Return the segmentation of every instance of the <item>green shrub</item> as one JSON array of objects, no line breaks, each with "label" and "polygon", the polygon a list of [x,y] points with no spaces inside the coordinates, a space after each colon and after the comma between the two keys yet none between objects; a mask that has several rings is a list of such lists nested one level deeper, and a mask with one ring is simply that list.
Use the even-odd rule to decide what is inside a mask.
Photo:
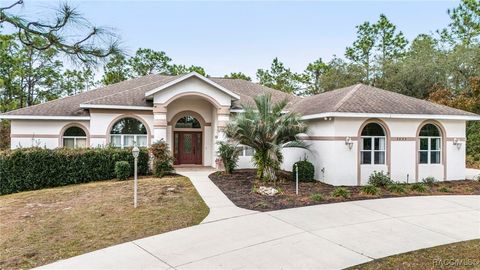
[{"label": "green shrub", "polygon": [[433,177],[427,177],[423,179],[422,178],[422,182],[427,185],[431,187],[434,186],[434,185],[437,181],[437,179]]},{"label": "green shrub", "polygon": [[448,187],[444,186],[443,186],[439,188],[438,191],[446,193],[451,192],[451,191]]},{"label": "green shrub", "polygon": [[298,166],[298,177],[299,181],[313,181],[314,179],[315,169],[313,164],[306,159],[302,160],[295,163],[294,163],[292,171],[293,180],[296,180],[296,166]]},{"label": "green shrub", "polygon": [[323,195],[319,193],[315,193],[310,195],[310,200],[317,202],[323,201],[324,199]]},{"label": "green shrub", "polygon": [[377,187],[372,185],[361,186],[361,192],[365,194],[372,195],[377,195],[380,191],[381,190]]},{"label": "green shrub", "polygon": [[[129,161],[131,168],[131,174],[133,174],[133,157],[130,149],[108,148],[80,148],[74,149],[62,148],[56,149],[30,148],[22,148],[24,149],[9,150],[0,152],[0,194],[6,194],[23,191],[40,189],[50,187],[62,186],[72,184],[111,179],[116,178],[115,169],[115,163],[118,161]],[[148,162],[149,158],[147,149],[141,149],[138,161],[138,175],[146,175],[148,172]]]},{"label": "green shrub", "polygon": [[406,193],[406,191],[405,184],[400,183],[396,182],[393,182],[387,186],[387,190],[391,192],[398,193]]},{"label": "green shrub", "polygon": [[234,171],[233,170],[237,167],[238,160],[239,158],[240,148],[230,143],[222,141],[221,141],[219,142],[218,143],[219,147],[218,149],[218,153],[221,159],[225,169],[225,173],[230,174]]},{"label": "green shrub", "polygon": [[424,186],[426,185],[420,182],[416,182],[418,183],[413,183],[410,187],[411,190],[417,192],[419,192],[424,193],[422,192],[427,192],[428,189],[426,188],[428,187]]},{"label": "green shrub", "polygon": [[350,191],[345,188],[341,187],[336,187],[332,193],[332,196],[335,197],[341,197],[345,198],[345,199],[350,197]]},{"label": "green shrub", "polygon": [[370,175],[368,183],[369,184],[376,187],[386,187],[391,184],[393,183],[393,182],[389,176],[390,175],[386,174],[382,171],[379,172],[375,171]]},{"label": "green shrub", "polygon": [[159,177],[163,177],[164,175],[172,173],[173,169],[173,165],[174,159],[168,147],[168,144],[162,140],[154,143],[150,146],[149,150],[153,157],[153,172],[155,176]]},{"label": "green shrub", "polygon": [[129,161],[117,161],[115,164],[115,171],[116,177],[120,180],[124,180],[129,179],[127,178],[131,176],[131,168],[129,163],[127,162]]}]

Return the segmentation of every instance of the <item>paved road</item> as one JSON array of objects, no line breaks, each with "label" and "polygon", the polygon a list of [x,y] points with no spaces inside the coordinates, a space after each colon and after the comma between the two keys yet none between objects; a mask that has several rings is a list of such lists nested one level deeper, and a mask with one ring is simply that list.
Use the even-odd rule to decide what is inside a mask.
[{"label": "paved road", "polygon": [[54,263],[43,267],[45,269],[339,269],[366,262],[374,259],[423,248],[471,239],[480,238],[480,196],[448,196],[410,197],[370,200],[321,205],[261,213],[239,209],[225,202],[214,188],[208,188],[208,181],[203,178],[208,172],[197,172],[190,176],[195,185],[195,177],[204,180],[205,185],[200,184],[199,193],[206,198],[207,204],[214,207],[211,218],[199,225],[114,246]]}]

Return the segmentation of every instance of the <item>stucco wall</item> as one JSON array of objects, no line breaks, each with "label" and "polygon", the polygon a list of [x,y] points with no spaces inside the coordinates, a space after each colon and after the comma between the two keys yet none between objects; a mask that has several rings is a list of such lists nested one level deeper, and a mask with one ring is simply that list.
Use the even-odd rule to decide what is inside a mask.
[{"label": "stucco wall", "polygon": [[11,120],[11,148],[13,149],[23,147],[30,147],[34,146],[50,148],[55,148],[59,146],[59,140],[62,134],[61,133],[63,128],[68,125],[74,123],[81,125],[88,131],[89,129],[89,121],[74,121],[40,120]]}]

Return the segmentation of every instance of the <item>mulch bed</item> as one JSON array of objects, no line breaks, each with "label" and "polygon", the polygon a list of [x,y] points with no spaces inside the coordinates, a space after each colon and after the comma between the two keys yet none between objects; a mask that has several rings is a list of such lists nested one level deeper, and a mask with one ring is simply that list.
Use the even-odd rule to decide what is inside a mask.
[{"label": "mulch bed", "polygon": [[[243,208],[260,211],[269,211],[290,208],[312,205],[348,201],[381,198],[413,196],[444,195],[480,195],[480,182],[467,180],[438,182],[432,187],[428,187],[428,191],[423,193],[411,191],[408,187],[406,193],[394,193],[384,189],[377,195],[366,195],[361,192],[361,187],[356,186],[350,187],[344,186],[350,193],[349,198],[335,197],[331,194],[337,187],[317,181],[311,182],[299,182],[299,195],[295,195],[295,184],[289,172],[281,172],[275,188],[279,190],[279,194],[272,196],[267,196],[256,193],[254,190],[260,186],[273,186],[273,183],[267,183],[261,182],[256,179],[256,170],[243,170],[236,170],[232,175],[226,175],[221,172],[212,173],[209,177],[235,205]],[[449,192],[441,192],[439,189],[445,186]],[[322,200],[315,200],[315,194],[318,198],[320,193]]]}]

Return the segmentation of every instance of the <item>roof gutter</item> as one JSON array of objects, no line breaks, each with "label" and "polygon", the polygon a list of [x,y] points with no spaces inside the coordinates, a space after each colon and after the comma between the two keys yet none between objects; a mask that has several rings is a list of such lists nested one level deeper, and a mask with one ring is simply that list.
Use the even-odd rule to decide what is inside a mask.
[{"label": "roof gutter", "polygon": [[35,115],[0,115],[0,119],[13,120],[90,120],[90,116],[55,116]]},{"label": "roof gutter", "polygon": [[152,111],[153,109],[153,107],[143,106],[136,106],[120,105],[116,105],[96,104],[80,104],[80,108],[89,109],[107,109],[130,110],[143,110]]},{"label": "roof gutter", "polygon": [[328,113],[313,114],[309,115],[305,115],[300,118],[303,120],[309,120],[322,118],[337,117],[363,118],[381,118],[404,119],[427,119],[450,120],[455,120],[476,121],[480,121],[480,115],[441,115],[419,114],[393,114],[371,113],[356,113],[334,112],[326,112]]}]

